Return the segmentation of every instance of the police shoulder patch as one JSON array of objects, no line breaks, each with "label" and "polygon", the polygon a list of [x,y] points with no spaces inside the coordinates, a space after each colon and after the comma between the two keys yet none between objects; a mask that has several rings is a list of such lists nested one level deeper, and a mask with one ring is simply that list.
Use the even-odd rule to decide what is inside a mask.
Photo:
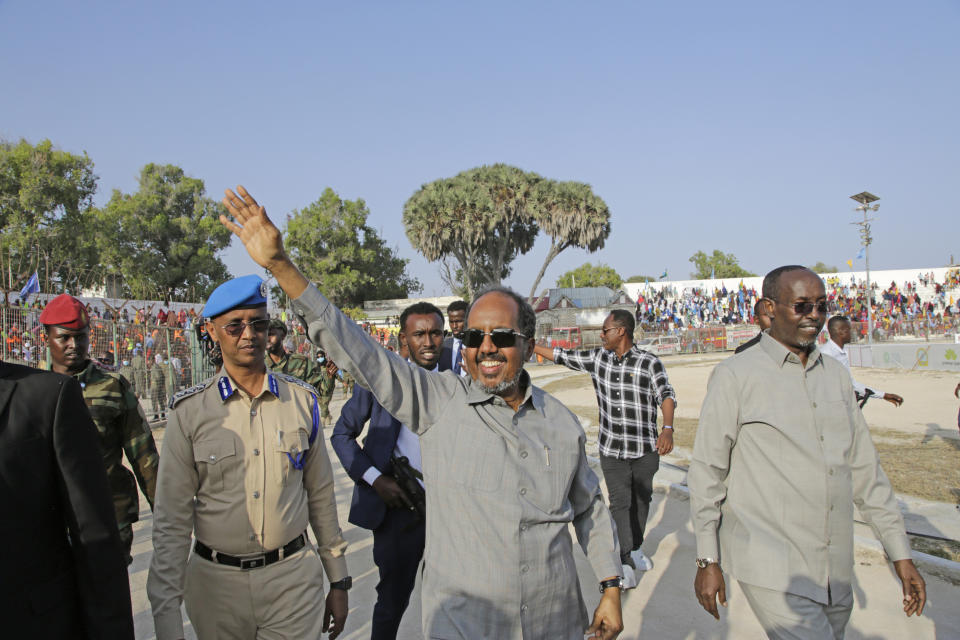
[{"label": "police shoulder patch", "polygon": [[315,395],[319,395],[316,389],[308,383],[300,379],[285,373],[273,372],[273,375],[277,378],[289,383],[300,387]]},{"label": "police shoulder patch", "polygon": [[213,383],[214,377],[197,385],[180,391],[172,396],[168,408],[172,409],[180,402],[186,398],[197,394],[205,389]]}]

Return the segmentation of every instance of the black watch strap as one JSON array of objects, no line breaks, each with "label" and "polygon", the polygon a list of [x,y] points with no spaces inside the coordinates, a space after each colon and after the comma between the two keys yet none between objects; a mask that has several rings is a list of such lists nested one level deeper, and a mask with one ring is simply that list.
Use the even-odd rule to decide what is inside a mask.
[{"label": "black watch strap", "polygon": [[607,588],[622,588],[622,578],[618,577],[600,582],[599,589],[601,593],[605,592]]},{"label": "black watch strap", "polygon": [[330,583],[330,589],[338,589],[342,590],[347,591],[352,587],[352,577],[349,576],[339,581]]}]

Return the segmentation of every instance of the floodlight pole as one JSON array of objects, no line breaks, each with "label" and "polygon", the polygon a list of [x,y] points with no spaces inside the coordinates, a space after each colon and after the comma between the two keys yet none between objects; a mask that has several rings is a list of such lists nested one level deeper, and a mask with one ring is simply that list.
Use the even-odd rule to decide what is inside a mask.
[{"label": "floodlight pole", "polygon": [[868,315],[868,323],[867,342],[872,345],[873,341],[872,289],[870,276],[869,247],[872,242],[871,229],[870,223],[873,219],[868,218],[868,211],[877,211],[880,205],[869,206],[880,198],[866,191],[850,197],[861,204],[854,209],[863,213],[863,220],[852,223],[860,227],[861,240],[865,250],[866,287],[867,293],[866,300]]}]

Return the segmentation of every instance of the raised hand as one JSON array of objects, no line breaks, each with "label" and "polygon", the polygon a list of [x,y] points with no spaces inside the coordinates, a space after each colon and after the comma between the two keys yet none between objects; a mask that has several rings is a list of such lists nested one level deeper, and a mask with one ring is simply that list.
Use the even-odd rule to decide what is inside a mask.
[{"label": "raised hand", "polygon": [[229,189],[225,190],[224,204],[234,220],[230,220],[227,216],[221,215],[219,219],[223,225],[240,238],[252,259],[261,266],[271,271],[281,263],[289,261],[284,251],[280,231],[270,220],[265,211],[243,186],[237,186],[237,194]]}]

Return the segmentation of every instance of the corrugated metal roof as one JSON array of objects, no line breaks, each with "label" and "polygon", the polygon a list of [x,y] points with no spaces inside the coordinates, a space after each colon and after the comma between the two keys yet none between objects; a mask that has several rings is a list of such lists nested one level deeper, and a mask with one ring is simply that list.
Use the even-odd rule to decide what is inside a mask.
[{"label": "corrugated metal roof", "polygon": [[607,287],[580,287],[576,288],[560,288],[550,289],[549,294],[550,305],[553,309],[559,301],[564,297],[568,298],[579,308],[591,308],[607,306],[616,293]]}]

